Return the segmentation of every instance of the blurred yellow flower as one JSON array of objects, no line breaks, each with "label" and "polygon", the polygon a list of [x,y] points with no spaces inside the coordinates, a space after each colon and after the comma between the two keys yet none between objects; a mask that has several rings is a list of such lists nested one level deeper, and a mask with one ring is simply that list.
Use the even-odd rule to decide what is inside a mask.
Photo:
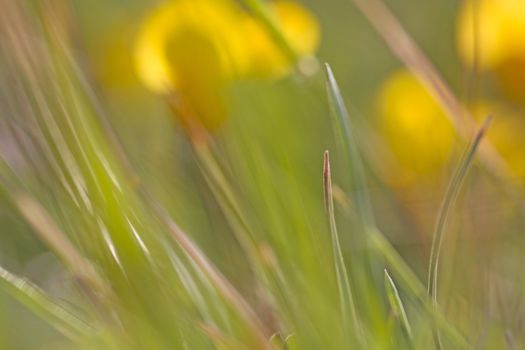
[{"label": "blurred yellow flower", "polygon": [[[386,79],[379,91],[376,102],[378,111],[377,127],[399,164],[399,171],[389,176],[389,180],[396,185],[410,185],[417,182],[432,181],[439,172],[450,161],[456,135],[454,128],[441,107],[434,98],[410,71],[404,69],[394,73]],[[487,137],[505,160],[516,177],[525,180],[525,121],[525,117],[509,107],[501,104],[488,101],[481,101],[470,108],[472,113],[480,121],[489,115],[494,115],[495,119],[488,131]]]},{"label": "blurred yellow flower", "polygon": [[[178,117],[185,125],[196,122],[208,130],[219,126],[227,114],[227,108],[224,95],[226,86],[236,79],[257,77],[272,78],[280,78],[291,70],[294,62],[290,62],[275,43],[262,25],[231,0],[174,0],[161,5],[146,20],[138,36],[135,53],[135,58],[138,75],[146,86],[155,93],[166,95],[177,105]],[[291,47],[301,56],[313,54],[319,42],[319,29],[315,18],[305,9],[295,2],[280,0],[270,4],[269,10]]]},{"label": "blurred yellow flower", "polygon": [[525,0],[478,0],[476,1],[465,1],[459,13],[458,20],[458,43],[460,55],[464,62],[470,66],[477,65],[481,70],[494,72],[505,91],[515,98],[525,103]]},{"label": "blurred yellow flower", "polygon": [[[292,66],[280,47],[274,41],[263,26],[254,17],[246,16],[242,25],[242,29],[245,33],[247,48],[247,53],[249,56],[249,66],[246,72],[246,76],[269,78],[279,78],[289,73],[292,68]],[[291,1],[281,1],[269,2],[270,11],[274,16],[278,24],[280,24],[283,35],[295,53],[301,57],[307,56],[314,53],[319,43],[319,27],[314,16],[307,11],[298,3]]]},{"label": "blurred yellow flower", "polygon": [[378,129],[398,162],[402,173],[392,175],[391,180],[397,184],[404,185],[433,176],[449,159],[455,139],[455,132],[451,123],[434,98],[409,70],[400,70],[391,75],[381,86],[377,97]]}]

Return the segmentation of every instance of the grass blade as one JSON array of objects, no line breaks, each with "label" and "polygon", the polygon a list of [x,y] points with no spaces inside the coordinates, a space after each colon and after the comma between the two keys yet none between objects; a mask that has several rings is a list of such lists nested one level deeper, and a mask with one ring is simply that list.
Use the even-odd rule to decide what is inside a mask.
[{"label": "grass blade", "polygon": [[327,217],[329,222],[335,265],[341,305],[341,309],[344,322],[348,322],[348,318],[350,318],[351,326],[359,340],[361,332],[353,295],[341,248],[335,219],[333,199],[332,185],[330,165],[329,152],[325,150],[323,162],[323,180],[325,208]]},{"label": "grass blade", "polygon": [[396,286],[393,280],[389,274],[387,269],[384,270],[385,286],[387,292],[387,296],[394,315],[400,319],[404,330],[408,339],[411,340],[412,338],[412,332],[404,306],[400,297]]},{"label": "grass blade", "polygon": [[381,254],[389,265],[391,266],[391,270],[396,272],[400,279],[414,297],[422,306],[425,312],[430,318],[433,323],[455,344],[457,349],[470,349],[471,347],[462,334],[460,334],[434,306],[428,295],[425,287],[416,275],[399,254],[392,246],[380,231],[376,229],[367,233],[370,238],[370,242],[375,251]]},{"label": "grass blade", "polygon": [[442,202],[435,229],[432,242],[430,259],[428,277],[428,292],[432,297],[434,304],[437,304],[437,284],[439,272],[439,261],[446,225],[451,211],[455,203],[465,177],[473,162],[475,154],[484,135],[490,123],[492,118],[488,117],[485,121],[475,137],[474,140],[466,152],[449,185]]},{"label": "grass blade", "polygon": [[56,329],[69,338],[76,339],[89,336],[94,334],[94,328],[84,321],[54,301],[41,289],[25,279],[19,277],[0,267],[0,288],[6,292]]},{"label": "grass blade", "polygon": [[22,216],[29,224],[37,234],[41,241],[48,245],[62,260],[69,269],[71,270],[82,286],[88,287],[91,289],[86,291],[91,296],[95,296],[96,293],[102,293],[107,297],[110,291],[91,264],[85,259],[67,237],[60,229],[37,201],[27,195],[12,196],[16,206]]},{"label": "grass blade", "polygon": [[177,243],[187,255],[210,281],[225,300],[237,311],[239,315],[250,327],[258,341],[261,349],[269,350],[273,349],[268,342],[271,335],[259,318],[255,312],[242,296],[208,259],[205,255],[180,227],[156,204],[154,208],[171,233]]},{"label": "grass blade", "polygon": [[336,118],[338,127],[341,132],[346,154],[352,171],[352,187],[356,194],[357,209],[360,218],[362,219],[365,226],[375,226],[373,213],[369,198],[366,194],[366,184],[363,165],[355,140],[351,132],[353,132],[348,112],[343,100],[339,87],[329,64],[325,62],[325,68],[327,76],[327,86],[329,99],[333,114]]},{"label": "grass blade", "polygon": [[363,164],[353,137],[349,116],[336,81],[329,65],[325,65],[328,78],[328,89],[331,105],[337,118],[339,128],[343,133],[342,137],[353,173],[352,182],[354,189],[359,189],[356,195],[357,209],[364,226],[365,238],[369,243],[374,252],[382,256],[396,273],[400,276],[403,282],[409,290],[423,306],[426,312],[430,316],[434,323],[438,325],[459,348],[468,348],[469,346],[461,334],[449,324],[443,315],[434,308],[424,286],[416,275],[392,246],[376,226],[369,198],[364,190],[366,186],[363,170]]}]

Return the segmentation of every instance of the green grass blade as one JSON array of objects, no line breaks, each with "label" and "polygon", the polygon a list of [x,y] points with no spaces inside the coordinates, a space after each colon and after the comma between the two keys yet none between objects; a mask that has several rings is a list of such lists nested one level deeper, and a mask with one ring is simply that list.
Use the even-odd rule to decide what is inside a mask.
[{"label": "green grass blade", "polygon": [[69,338],[77,339],[94,335],[95,329],[86,322],[63,307],[54,301],[41,289],[23,278],[21,278],[0,267],[0,288],[6,292],[56,329]]},{"label": "green grass blade", "polygon": [[188,236],[173,220],[157,207],[157,212],[172,234],[173,238],[187,255],[210,281],[225,300],[233,307],[252,330],[257,338],[262,349],[271,350],[273,349],[267,341],[270,337],[270,333],[250,306],[235,288],[219,271],[209,260],[205,255],[193,242]]},{"label": "green grass blade", "polygon": [[405,308],[400,297],[396,286],[393,280],[389,274],[387,269],[384,270],[385,287],[387,292],[387,296],[391,307],[393,312],[401,321],[401,323],[408,339],[412,339],[412,332]]},{"label": "green grass blade", "polygon": [[370,238],[370,242],[373,248],[384,257],[391,270],[396,272],[400,279],[413,296],[422,306],[424,311],[430,318],[433,323],[455,344],[458,349],[470,349],[471,347],[463,336],[458,330],[453,327],[439,311],[433,305],[432,301],[428,295],[425,287],[416,275],[385,237],[382,233],[375,229],[367,233]]},{"label": "green grass blade", "polygon": [[[470,168],[479,145],[490,123],[491,119],[489,116],[485,121],[475,137],[474,140],[467,150],[455,173],[450,182],[442,202],[438,216],[433,236],[431,249],[428,276],[427,290],[432,299],[433,304],[437,309],[437,296],[439,269],[439,263],[444,236],[446,227],[450,213],[456,201],[463,182]],[[442,348],[439,331],[436,330],[435,338],[438,348]]]},{"label": "green grass blade", "polygon": [[344,258],[342,253],[335,217],[334,210],[332,186],[331,172],[330,167],[329,152],[325,150],[323,165],[323,174],[324,196],[326,214],[329,222],[333,250],[334,260],[337,278],[343,321],[347,323],[351,326],[359,340],[361,335],[360,324],[358,318],[353,294],[345,264]]},{"label": "green grass blade", "polygon": [[425,312],[430,316],[433,321],[448,337],[452,341],[461,348],[469,348],[468,344],[460,333],[448,323],[444,316],[433,307],[423,284],[379,230],[376,225],[370,201],[365,191],[366,185],[363,164],[352,133],[353,132],[350,118],[335,78],[329,64],[325,65],[328,81],[328,92],[333,113],[337,118],[337,123],[350,164],[353,173],[352,184],[356,193],[357,211],[362,221],[366,240],[371,243],[371,248],[385,259],[406,285],[408,289],[424,307]]},{"label": "green grass blade", "polygon": [[375,226],[373,213],[369,198],[366,193],[366,184],[363,164],[353,135],[353,131],[349,114],[343,100],[339,87],[329,64],[325,63],[325,68],[327,76],[327,86],[330,105],[333,114],[336,118],[338,128],[342,135],[342,139],[351,169],[352,170],[351,179],[352,186],[355,193],[358,213],[364,225],[368,227]]},{"label": "green grass blade", "polygon": [[437,286],[439,271],[439,261],[444,235],[450,212],[453,208],[465,177],[473,162],[475,154],[482,139],[490,123],[491,119],[489,116],[485,121],[475,137],[473,142],[469,147],[449,184],[442,203],[436,224],[432,242],[427,285],[428,292],[432,297],[434,303],[437,304]]},{"label": "green grass blade", "polygon": [[265,269],[260,260],[257,246],[255,232],[252,226],[248,221],[239,201],[231,185],[212,152],[207,146],[203,147],[196,146],[194,149],[198,163],[203,175],[233,232],[235,238],[240,245],[254,274],[264,279],[266,274]]}]

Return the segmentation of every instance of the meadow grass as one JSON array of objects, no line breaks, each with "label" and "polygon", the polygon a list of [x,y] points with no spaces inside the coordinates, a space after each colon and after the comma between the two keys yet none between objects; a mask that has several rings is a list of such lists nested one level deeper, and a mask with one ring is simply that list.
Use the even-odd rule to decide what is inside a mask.
[{"label": "meadow grass", "polygon": [[[294,132],[300,119],[291,117],[289,127],[275,131],[273,121],[234,120],[225,133],[204,144],[181,135],[184,153],[189,154],[188,180],[181,189],[164,188],[160,194],[140,173],[103,112],[71,48],[71,42],[57,18],[43,10],[30,10],[11,0],[1,0],[6,9],[0,15],[2,95],[7,102],[0,119],[24,162],[22,167],[6,154],[0,154],[0,189],[9,208],[64,266],[72,286],[68,301],[0,267],[0,288],[62,334],[61,347],[75,349],[458,349],[490,348],[477,342],[484,330],[469,323],[469,315],[487,312],[467,300],[463,317],[452,317],[443,298],[439,298],[442,251],[450,216],[456,213],[455,203],[480,150],[482,167],[507,183],[506,170],[501,170],[497,154],[482,140],[488,121],[476,133],[458,132],[469,144],[450,181],[436,220],[426,276],[426,262],[414,267],[383,232],[369,194],[370,166],[358,141],[359,123],[348,109],[329,63],[316,78],[327,92],[316,95],[326,119],[312,123],[327,129],[332,137],[323,144],[328,151],[308,144],[309,138]],[[415,46],[399,44],[408,40],[405,32],[379,1],[355,1],[369,18],[379,13],[383,18],[370,18],[393,49],[436,93],[453,117],[460,113],[460,104]],[[292,61],[298,59],[259,0],[246,1]],[[497,335],[490,340],[491,348],[518,347],[521,341],[508,327],[495,323],[486,327]],[[198,201],[184,191],[198,190],[206,200]],[[288,113],[286,106],[275,112],[275,120]],[[305,170],[304,155],[317,171]],[[299,83],[293,86],[299,97],[304,86]],[[162,180],[169,185],[168,174]]]}]

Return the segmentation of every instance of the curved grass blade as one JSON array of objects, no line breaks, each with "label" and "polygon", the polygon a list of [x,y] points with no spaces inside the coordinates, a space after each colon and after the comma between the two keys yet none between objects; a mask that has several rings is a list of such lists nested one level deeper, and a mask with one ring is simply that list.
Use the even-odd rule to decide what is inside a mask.
[{"label": "curved grass blade", "polygon": [[[471,145],[467,150],[450,183],[443,199],[433,235],[430,258],[428,276],[427,291],[431,297],[434,307],[437,308],[437,290],[439,271],[439,261],[446,227],[450,213],[456,201],[463,182],[471,166],[480,143],[488,128],[492,119],[491,117],[487,117],[483,124],[477,133]],[[438,348],[442,348],[439,331],[435,330],[435,338]]]},{"label": "curved grass blade", "polygon": [[393,312],[396,317],[400,318],[403,328],[408,338],[411,339],[412,337],[412,331],[410,326],[405,308],[401,299],[397,288],[394,282],[387,269],[384,269],[384,274],[385,286],[388,300]]},{"label": "curved grass blade", "polygon": [[34,313],[67,337],[72,339],[76,339],[94,336],[95,332],[95,328],[68,310],[51,299],[45,292],[35,285],[23,278],[19,277],[0,267],[0,288],[6,292]]},{"label": "curved grass blade", "polygon": [[339,129],[342,133],[341,137],[348,156],[353,174],[352,181],[356,194],[357,210],[362,221],[366,239],[370,244],[374,252],[382,256],[392,268],[401,278],[406,287],[422,305],[425,311],[436,325],[460,348],[470,348],[464,337],[454,328],[450,325],[442,314],[434,308],[424,286],[416,275],[392,246],[376,226],[370,201],[365,191],[366,183],[364,176],[363,165],[357,146],[352,135],[352,130],[348,113],[332,71],[329,64],[325,64],[328,80],[328,90],[334,115],[336,115]]},{"label": "curved grass blade", "polygon": [[475,137],[472,143],[467,150],[449,185],[442,202],[435,229],[432,242],[430,259],[428,277],[428,282],[427,289],[433,300],[434,304],[437,304],[437,284],[439,272],[439,261],[444,235],[450,212],[454,206],[462,184],[471,166],[480,143],[490,124],[492,118],[488,117],[484,122]]},{"label": "curved grass blade", "polygon": [[393,312],[400,320],[406,335],[409,341],[412,339],[412,332],[405,309],[396,286],[393,280],[389,274],[387,269],[384,269],[385,289],[386,287],[387,295],[388,299]]},{"label": "curved grass blade", "polygon": [[396,272],[400,279],[414,298],[419,302],[428,316],[435,325],[446,335],[448,339],[454,343],[457,349],[470,349],[471,347],[462,334],[450,324],[444,316],[434,306],[428,295],[425,287],[417,276],[388,241],[381,232],[376,229],[368,232],[372,247],[383,256],[387,263],[391,266],[391,270]]}]

